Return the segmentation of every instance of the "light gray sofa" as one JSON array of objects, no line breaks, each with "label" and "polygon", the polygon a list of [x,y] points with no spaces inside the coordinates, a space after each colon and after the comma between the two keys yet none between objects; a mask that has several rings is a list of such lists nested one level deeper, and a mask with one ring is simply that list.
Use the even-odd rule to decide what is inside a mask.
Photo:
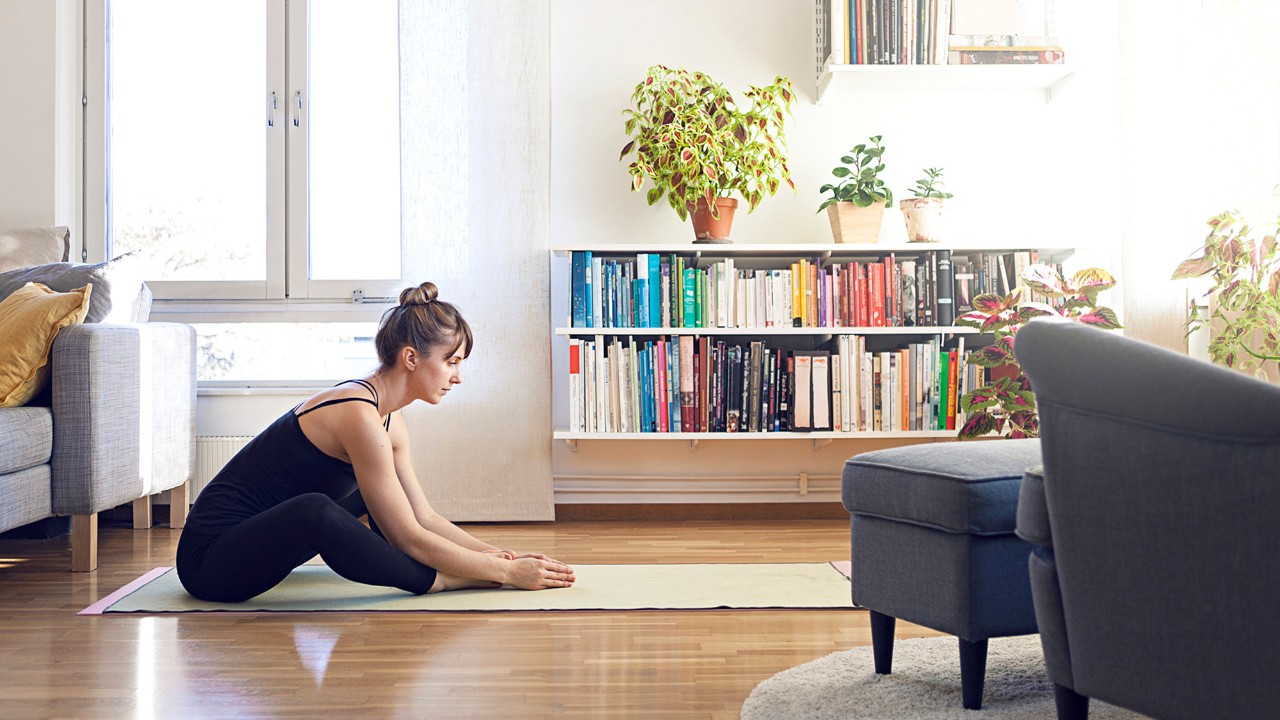
[{"label": "light gray sofa", "polygon": [[72,516],[72,570],[89,571],[97,567],[97,512],[134,501],[134,526],[150,526],[150,496],[169,489],[171,493],[171,527],[182,527],[187,507],[186,489],[195,467],[195,334],[192,326],[172,323],[113,324],[87,323],[64,328],[54,341],[50,363],[50,406],[0,407],[0,532],[53,516]]},{"label": "light gray sofa", "polygon": [[1016,527],[1019,535],[1036,546],[1029,562],[1032,592],[1049,679],[1055,684],[1059,718],[1085,718],[1091,696],[1163,720],[1275,718],[1280,710],[1280,616],[1275,609],[1280,592],[1275,555],[1280,538],[1280,388],[1161,348],[1075,323],[1034,320],[1017,333],[1016,353],[1033,386],[1040,413],[1043,472],[1029,472],[1022,483]]}]

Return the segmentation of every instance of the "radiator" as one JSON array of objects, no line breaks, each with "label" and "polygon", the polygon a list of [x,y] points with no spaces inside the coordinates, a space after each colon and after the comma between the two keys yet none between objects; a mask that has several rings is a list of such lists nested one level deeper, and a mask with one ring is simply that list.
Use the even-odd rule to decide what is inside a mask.
[{"label": "radiator", "polygon": [[251,440],[253,436],[196,436],[197,457],[195,478],[188,494],[192,501],[207,484],[225,465],[233,456]]}]

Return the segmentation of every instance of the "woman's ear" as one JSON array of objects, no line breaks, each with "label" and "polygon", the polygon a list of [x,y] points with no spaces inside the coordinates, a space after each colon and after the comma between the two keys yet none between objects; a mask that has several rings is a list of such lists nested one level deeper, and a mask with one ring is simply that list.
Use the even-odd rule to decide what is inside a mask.
[{"label": "woman's ear", "polygon": [[420,356],[415,349],[410,346],[406,346],[401,349],[400,355],[402,363],[407,370],[413,371],[420,360]]}]

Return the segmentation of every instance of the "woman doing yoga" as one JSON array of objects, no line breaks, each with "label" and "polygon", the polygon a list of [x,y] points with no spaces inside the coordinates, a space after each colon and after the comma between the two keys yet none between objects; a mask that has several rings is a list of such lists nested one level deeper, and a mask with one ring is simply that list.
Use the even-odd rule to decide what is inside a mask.
[{"label": "woman doing yoga", "polygon": [[[199,495],[180,538],[176,561],[178,576],[189,594],[208,601],[240,602],[267,591],[317,554],[339,575],[355,582],[397,588],[417,594],[469,587],[496,587],[504,584],[529,590],[572,586],[575,578],[571,567],[540,554],[520,554],[482,542],[439,515],[430,506],[412,468],[408,434],[398,410],[419,399],[435,406],[461,381],[460,366],[472,349],[472,331],[453,305],[437,300],[437,286],[427,282],[401,292],[398,305],[385,312],[374,340],[381,364],[370,376],[344,382],[319,393],[284,414],[241,450]],[[368,527],[359,519],[368,514]]]}]

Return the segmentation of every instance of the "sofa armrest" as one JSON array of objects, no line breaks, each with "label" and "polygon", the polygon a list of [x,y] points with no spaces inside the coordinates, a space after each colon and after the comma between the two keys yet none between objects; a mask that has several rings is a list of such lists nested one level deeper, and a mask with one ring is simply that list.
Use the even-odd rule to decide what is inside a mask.
[{"label": "sofa armrest", "polygon": [[193,476],[195,461],[195,334],[192,326],[174,323],[141,324],[81,324],[62,329],[54,342],[51,363],[54,440],[52,461],[53,511],[58,514],[91,514],[183,484]]},{"label": "sofa armrest", "polygon": [[1034,545],[1046,548],[1052,547],[1049,519],[1045,496],[1043,466],[1037,466],[1026,471],[1020,484],[1017,511],[1015,532],[1017,536]]}]

